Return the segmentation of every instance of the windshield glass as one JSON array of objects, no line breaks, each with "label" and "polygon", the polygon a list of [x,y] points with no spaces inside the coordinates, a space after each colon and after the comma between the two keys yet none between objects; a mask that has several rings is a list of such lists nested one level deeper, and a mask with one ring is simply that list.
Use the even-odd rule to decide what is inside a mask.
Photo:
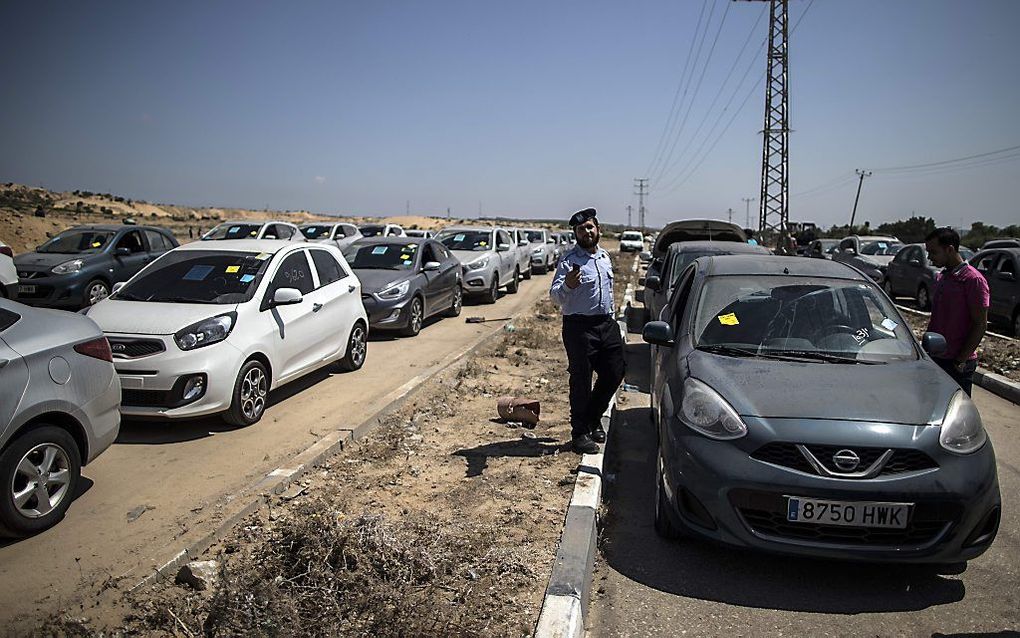
[{"label": "windshield glass", "polygon": [[861,282],[829,278],[778,276],[742,276],[717,276],[707,279],[699,302],[694,331],[698,348],[717,346],[740,348],[758,354],[781,353],[811,355],[833,355],[854,362],[884,362],[896,360],[916,360],[917,354],[908,326],[902,325],[890,303],[876,286]]},{"label": "windshield glass", "polygon": [[491,243],[492,234],[490,231],[468,230],[441,234],[437,239],[450,250],[471,251],[483,252],[491,249],[490,241]]},{"label": "windshield glass", "polygon": [[875,241],[866,243],[861,247],[861,254],[868,255],[894,255],[905,245],[897,242]]},{"label": "windshield glass", "polygon": [[634,232],[624,232],[621,236],[621,240],[636,241],[642,241],[643,239],[640,233]]},{"label": "windshield glass", "polygon": [[114,299],[131,301],[230,304],[246,302],[251,299],[272,257],[270,253],[198,251],[178,251],[167,253],[142,272],[113,296]]},{"label": "windshield glass", "polygon": [[345,251],[345,257],[353,269],[375,269],[410,270],[413,266],[418,245],[413,243],[403,244],[392,243],[394,244],[371,244],[365,245],[357,244]]},{"label": "windshield glass", "polygon": [[112,239],[115,233],[113,231],[81,230],[62,233],[51,239],[38,248],[37,252],[44,253],[79,254],[92,254],[100,252]]},{"label": "windshield glass", "polygon": [[244,239],[257,237],[262,225],[258,223],[225,223],[217,226],[202,237],[202,240]]},{"label": "windshield glass", "polygon": [[330,238],[332,226],[328,225],[310,225],[306,226],[303,226],[299,229],[306,239],[312,240],[321,239],[326,239]]},{"label": "windshield glass", "polygon": [[380,225],[366,225],[359,228],[363,236],[368,237],[374,237],[382,234],[386,226]]},{"label": "windshield glass", "polygon": [[544,243],[545,240],[542,231],[525,231],[528,241],[532,243]]}]

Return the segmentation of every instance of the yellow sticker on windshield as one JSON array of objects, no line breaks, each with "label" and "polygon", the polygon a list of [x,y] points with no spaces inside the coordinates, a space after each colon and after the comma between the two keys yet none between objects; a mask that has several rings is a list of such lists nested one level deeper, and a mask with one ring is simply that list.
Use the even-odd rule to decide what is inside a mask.
[{"label": "yellow sticker on windshield", "polygon": [[480,243],[479,241],[479,246],[487,246],[487,242],[485,241],[481,241]]},{"label": "yellow sticker on windshield", "polygon": [[717,316],[717,318],[722,325],[739,325],[739,321],[735,313],[728,313],[728,314]]},{"label": "yellow sticker on windshield", "polygon": [[257,255],[256,254],[255,259],[260,260],[265,260],[271,257],[272,255],[268,253],[261,253]]},{"label": "yellow sticker on windshield", "polygon": [[97,248],[101,246],[102,244],[99,242],[93,242],[92,245],[93,248]]},{"label": "yellow sticker on windshield", "polygon": [[407,260],[411,257],[410,256],[406,254],[399,255],[401,260]]},{"label": "yellow sticker on windshield", "polygon": [[236,265],[231,265],[233,266],[227,266],[225,272],[228,273],[237,273],[241,267]]}]

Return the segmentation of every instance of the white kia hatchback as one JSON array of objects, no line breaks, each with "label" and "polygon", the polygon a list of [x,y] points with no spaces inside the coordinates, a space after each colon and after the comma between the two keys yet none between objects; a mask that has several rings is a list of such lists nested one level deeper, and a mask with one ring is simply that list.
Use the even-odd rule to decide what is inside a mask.
[{"label": "white kia hatchback", "polygon": [[116,289],[113,295],[88,310],[88,316],[99,325],[109,339],[122,389],[121,413],[126,416],[183,418],[220,413],[232,425],[251,425],[263,416],[269,391],[336,360],[346,372],[361,368],[366,356],[367,319],[361,297],[361,284],[337,248],[327,245],[260,240],[239,240],[221,243],[193,242],[168,252]]}]

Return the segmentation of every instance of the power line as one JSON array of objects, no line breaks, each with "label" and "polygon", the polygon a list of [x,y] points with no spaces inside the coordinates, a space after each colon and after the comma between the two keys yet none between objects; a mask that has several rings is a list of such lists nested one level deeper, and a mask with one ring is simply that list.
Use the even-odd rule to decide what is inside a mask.
[{"label": "power line", "polygon": [[893,167],[878,168],[873,170],[879,172],[884,172],[903,171],[938,166],[1001,154],[1011,152],[1020,151],[1020,145],[1010,147],[963,157],[940,161],[913,165]]}]

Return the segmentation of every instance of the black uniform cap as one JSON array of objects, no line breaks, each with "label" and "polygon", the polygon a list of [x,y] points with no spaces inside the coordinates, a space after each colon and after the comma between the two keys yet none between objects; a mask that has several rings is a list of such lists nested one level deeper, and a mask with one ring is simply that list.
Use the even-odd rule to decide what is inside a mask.
[{"label": "black uniform cap", "polygon": [[569,220],[569,224],[572,228],[582,224],[591,219],[595,219],[597,224],[597,211],[593,208],[587,208],[574,213]]}]

